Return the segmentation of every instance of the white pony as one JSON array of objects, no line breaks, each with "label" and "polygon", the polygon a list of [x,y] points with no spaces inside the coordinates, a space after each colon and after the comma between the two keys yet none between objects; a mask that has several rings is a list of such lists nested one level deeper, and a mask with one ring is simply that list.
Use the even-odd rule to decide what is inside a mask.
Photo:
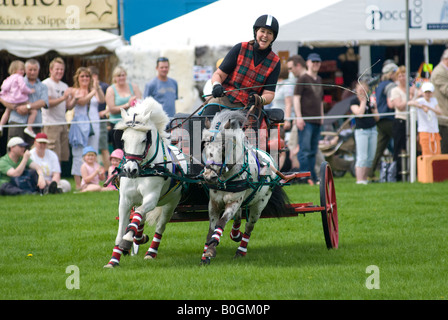
[{"label": "white pony", "polygon": [[[280,179],[277,173],[273,158],[267,153],[248,144],[245,134],[241,127],[247,117],[241,112],[226,109],[215,115],[212,122],[206,120],[202,136],[204,145],[203,154],[206,165],[202,174],[209,191],[210,202],[208,207],[210,224],[201,264],[209,264],[211,258],[216,256],[216,247],[219,243],[225,226],[230,219],[234,219],[232,230],[230,235],[233,241],[240,242],[235,257],[245,256],[247,251],[247,245],[255,224],[265,209],[269,215],[278,216],[283,211],[288,200],[286,195],[278,183]],[[242,213],[247,217],[244,235],[240,231]]]},{"label": "white pony", "polygon": [[[119,226],[112,257],[105,267],[112,268],[118,265],[122,254],[128,252],[131,248],[133,243],[140,244],[148,242],[149,237],[143,233],[145,220],[151,224],[157,222],[154,238],[144,259],[152,259],[156,257],[158,249],[164,230],[181,198],[182,186],[181,180],[176,179],[176,175],[186,171],[186,160],[179,157],[179,153],[171,150],[176,147],[170,146],[165,129],[169,119],[160,104],[152,98],[148,98],[127,110],[121,109],[122,120],[114,127],[119,130],[123,130],[125,162],[122,169],[125,175],[120,177],[119,216]],[[135,205],[135,213],[130,217],[131,210]]]}]

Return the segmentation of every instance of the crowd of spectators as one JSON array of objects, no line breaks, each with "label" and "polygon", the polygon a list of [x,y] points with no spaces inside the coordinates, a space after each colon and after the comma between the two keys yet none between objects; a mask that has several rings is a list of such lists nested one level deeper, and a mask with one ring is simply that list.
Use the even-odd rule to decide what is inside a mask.
[{"label": "crowd of spectators", "polygon": [[[174,102],[178,97],[177,81],[168,77],[170,64],[168,58],[162,57],[157,60],[157,77],[147,83],[143,95],[137,85],[128,81],[126,70],[119,65],[113,72],[111,85],[100,81],[97,67],[80,67],[76,70],[72,88],[62,81],[66,69],[63,58],[55,58],[49,65],[49,77],[42,81],[38,78],[40,66],[38,60],[14,61],[9,70],[10,76],[4,80],[0,94],[0,102],[5,108],[0,125],[0,135],[7,132],[8,138],[6,153],[0,159],[0,195],[30,193],[62,193],[70,191],[71,187],[67,180],[61,179],[61,162],[72,161],[71,174],[74,178],[76,191],[92,191],[117,190],[114,186],[99,186],[119,163],[117,155],[123,156],[121,136],[112,126],[121,119],[120,108],[131,108],[136,100],[152,96],[162,104],[169,115],[173,116],[175,112]],[[410,85],[410,97],[405,97],[408,84],[405,67],[388,60],[383,64],[381,80],[375,87],[369,87],[364,81],[359,81],[350,109],[356,117],[355,127],[358,156],[356,162],[357,183],[365,184],[376,179],[375,174],[386,149],[391,150],[392,159],[398,166],[395,173],[395,181],[401,179],[399,155],[406,149],[406,113],[408,106],[418,107],[418,122],[419,142],[424,155],[446,153],[448,139],[445,119],[448,114],[448,48],[443,54],[430,79],[422,86]],[[299,55],[292,56],[282,65],[275,97],[265,108],[280,108],[285,112],[284,137],[288,152],[287,162],[290,169],[311,172],[310,185],[318,182],[315,166],[324,113],[322,80],[318,74],[323,59],[316,53],[311,53],[304,59]],[[439,122],[437,116],[444,116]],[[367,115],[370,120],[362,120]],[[73,118],[66,116],[71,112]]]}]

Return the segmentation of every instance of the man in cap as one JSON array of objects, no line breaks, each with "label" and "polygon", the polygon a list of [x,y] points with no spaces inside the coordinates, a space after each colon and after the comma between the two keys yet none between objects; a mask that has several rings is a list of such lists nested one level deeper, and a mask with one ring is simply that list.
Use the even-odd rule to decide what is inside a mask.
[{"label": "man in cap", "polygon": [[321,127],[323,123],[323,119],[310,119],[304,120],[303,117],[323,117],[323,95],[322,80],[318,73],[322,61],[320,55],[316,53],[310,53],[306,59],[307,71],[303,75],[298,78],[297,83],[295,87],[293,101],[294,109],[296,117],[296,123],[299,133],[299,149],[298,158],[301,171],[309,171],[311,174],[310,184],[317,182],[317,175],[315,171],[315,166]]},{"label": "man in cap", "polygon": [[[377,146],[371,170],[369,174],[370,179],[375,179],[375,171],[384,152],[393,138],[392,127],[393,129],[394,116],[395,110],[388,106],[387,98],[391,91],[396,85],[394,81],[395,79],[395,73],[398,69],[397,65],[389,60],[387,60],[382,69],[382,73],[381,80],[375,91],[378,112],[380,115],[380,119],[377,123],[377,130],[378,134],[377,139]],[[390,115],[381,115],[385,113],[390,113]]]},{"label": "man in cap", "polygon": [[67,191],[67,187],[71,184],[67,181],[61,180],[61,169],[59,159],[56,153],[48,148],[50,141],[45,133],[38,133],[35,139],[34,148],[30,152],[31,156],[31,160],[39,165],[42,169],[46,183],[45,191],[53,194],[65,192],[70,191],[70,186]]},{"label": "man in cap", "polygon": [[21,194],[34,193],[45,188],[46,185],[43,172],[40,166],[30,159],[30,151],[25,148],[29,145],[20,137],[13,137],[8,141],[7,148],[7,154],[0,158],[0,195],[17,195]]}]

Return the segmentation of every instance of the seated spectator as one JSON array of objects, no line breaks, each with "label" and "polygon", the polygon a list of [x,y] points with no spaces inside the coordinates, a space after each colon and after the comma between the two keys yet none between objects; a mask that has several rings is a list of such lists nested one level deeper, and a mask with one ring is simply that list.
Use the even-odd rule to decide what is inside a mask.
[{"label": "seated spectator", "polygon": [[0,195],[10,195],[33,194],[44,190],[46,185],[44,175],[41,167],[30,159],[30,151],[25,149],[28,145],[21,137],[12,137],[7,144],[7,154],[0,158]]},{"label": "seated spectator", "polygon": [[[108,172],[108,177],[111,177],[114,173],[115,175],[115,170],[120,164],[124,156],[124,151],[120,149],[116,149],[111,153],[110,158],[110,164]],[[115,183],[115,179],[112,179],[106,187],[108,189],[113,190],[117,190],[117,188],[114,183]]]},{"label": "seated spectator", "polygon": [[46,183],[46,187],[44,192],[48,192],[52,194],[60,193],[65,192],[69,192],[71,189],[70,183],[66,180],[61,180],[61,169],[59,159],[56,153],[48,148],[49,141],[47,135],[44,133],[38,133],[35,140],[34,147],[30,152],[32,161],[38,164],[42,169],[45,179]]},{"label": "seated spectator", "polygon": [[107,191],[112,190],[105,187],[101,187],[99,184],[100,180],[105,180],[105,172],[104,168],[99,165],[97,161],[97,153],[96,149],[91,146],[88,146],[83,149],[83,163],[81,167],[81,178],[82,176],[81,185],[81,192],[98,191]]}]

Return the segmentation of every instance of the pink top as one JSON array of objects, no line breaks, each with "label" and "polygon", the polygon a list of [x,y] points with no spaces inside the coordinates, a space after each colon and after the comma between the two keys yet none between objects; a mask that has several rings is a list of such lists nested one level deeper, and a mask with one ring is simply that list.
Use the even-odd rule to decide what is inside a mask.
[{"label": "pink top", "polygon": [[29,100],[28,95],[32,93],[30,88],[28,88],[22,75],[16,73],[12,75],[5,79],[2,85],[0,94],[1,98],[7,102],[16,104],[19,103],[23,103]]},{"label": "pink top", "polygon": [[[98,185],[100,181],[99,176],[99,174],[98,174],[88,183],[86,183],[84,179],[82,179],[81,184],[81,189],[82,189],[89,184],[96,184]],[[95,163],[93,167],[92,167],[86,163],[83,163],[82,166],[86,167],[88,175],[90,175],[96,171],[99,167],[99,163]]]},{"label": "pink top", "polygon": [[[109,181],[109,183],[106,187],[106,188],[114,190],[118,190],[117,189],[113,183],[111,182],[113,181],[112,179],[110,183]],[[114,166],[110,166],[108,172],[108,177],[110,177],[115,168]]]}]

